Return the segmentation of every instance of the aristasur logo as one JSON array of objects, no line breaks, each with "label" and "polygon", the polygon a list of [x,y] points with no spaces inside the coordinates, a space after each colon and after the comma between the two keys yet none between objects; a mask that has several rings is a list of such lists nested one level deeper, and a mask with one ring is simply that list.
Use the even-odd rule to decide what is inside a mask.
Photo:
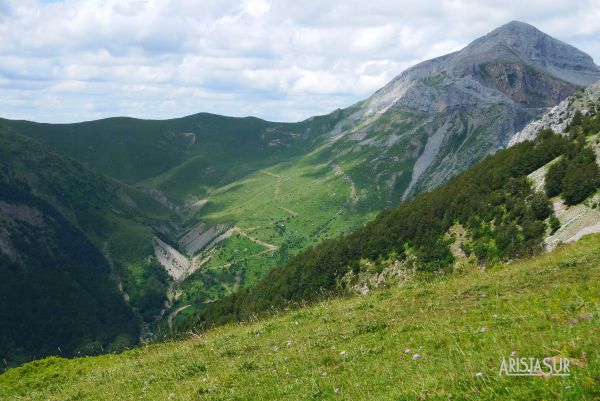
[{"label": "aristasur logo", "polygon": [[509,376],[558,376],[563,377],[570,376],[570,361],[568,358],[561,356],[547,357],[542,359],[533,357],[517,357],[514,353],[508,358],[503,358],[500,369],[499,374]]}]

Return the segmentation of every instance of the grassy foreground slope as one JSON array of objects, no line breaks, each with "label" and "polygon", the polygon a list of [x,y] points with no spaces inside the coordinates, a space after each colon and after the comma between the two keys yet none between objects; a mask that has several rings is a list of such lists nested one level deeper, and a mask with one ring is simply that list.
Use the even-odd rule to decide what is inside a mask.
[{"label": "grassy foreground slope", "polygon": [[[36,361],[8,371],[0,376],[0,394],[7,400],[108,400],[159,399],[188,400],[343,399],[347,400],[494,399],[600,399],[600,235],[593,235],[551,253],[526,261],[426,281],[417,277],[407,286],[374,292],[366,296],[328,301],[261,321],[238,325],[227,325],[183,341],[148,345],[121,354],[68,360],[55,358]],[[571,375],[565,378],[519,377],[498,376],[501,362],[513,352],[518,356],[540,358],[562,355],[572,358]]]}]

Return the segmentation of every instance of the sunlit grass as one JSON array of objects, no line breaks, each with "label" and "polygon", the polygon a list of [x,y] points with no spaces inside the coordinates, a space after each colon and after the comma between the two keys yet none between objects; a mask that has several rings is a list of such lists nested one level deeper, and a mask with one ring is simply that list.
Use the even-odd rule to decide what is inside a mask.
[{"label": "sunlit grass", "polygon": [[[408,286],[377,291],[366,296],[333,300],[282,314],[263,321],[221,327],[185,340],[143,346],[122,354],[70,360],[51,358],[10,370],[0,377],[0,392],[3,400],[263,400],[341,399],[345,400],[498,399],[594,399],[600,396],[600,236],[590,236],[550,254],[527,261],[498,266],[492,269],[427,281],[417,279]],[[584,361],[584,366],[572,367],[571,376],[565,378],[507,377],[498,375],[501,360],[513,352],[520,356],[545,357],[559,354]]]}]

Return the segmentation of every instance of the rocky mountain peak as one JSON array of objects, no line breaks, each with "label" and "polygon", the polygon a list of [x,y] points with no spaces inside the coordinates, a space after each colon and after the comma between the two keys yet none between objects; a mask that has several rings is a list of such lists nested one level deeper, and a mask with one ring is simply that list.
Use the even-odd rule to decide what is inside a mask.
[{"label": "rocky mountain peak", "polygon": [[355,116],[361,118],[384,113],[392,106],[427,112],[436,112],[446,108],[474,105],[483,102],[517,103],[531,109],[540,109],[540,113],[535,112],[536,117],[568,96],[578,88],[600,80],[600,69],[589,55],[544,33],[531,25],[517,21],[512,21],[471,42],[460,51],[422,62],[406,70],[364,102],[360,110]]},{"label": "rocky mountain peak", "polygon": [[339,158],[347,158],[353,154],[362,154],[361,165],[371,165],[371,171],[379,171],[376,188],[389,187],[391,203],[434,188],[471,164],[506,146],[514,133],[520,131],[529,122],[538,118],[582,87],[600,79],[600,69],[587,54],[523,22],[512,21],[475,40],[459,51],[419,63],[403,72],[369,98],[348,109],[348,116],[339,122],[331,134],[339,139],[335,145]]},{"label": "rocky mountain peak", "polygon": [[454,66],[467,64],[478,61],[508,61],[521,62],[574,85],[586,86],[600,79],[600,69],[590,56],[574,47],[550,36],[531,25],[517,21],[512,21],[475,40],[457,54],[453,59]]}]

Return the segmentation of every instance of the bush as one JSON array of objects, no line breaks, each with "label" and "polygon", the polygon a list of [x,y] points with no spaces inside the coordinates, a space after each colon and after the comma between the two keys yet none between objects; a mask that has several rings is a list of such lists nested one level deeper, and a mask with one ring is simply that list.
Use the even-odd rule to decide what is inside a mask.
[{"label": "bush", "polygon": [[559,219],[553,214],[552,214],[549,219],[549,224],[551,231],[552,234],[556,232],[561,226]]},{"label": "bush", "polygon": [[548,198],[545,194],[541,192],[537,192],[531,197],[530,204],[531,209],[535,217],[539,220],[543,220],[547,218],[552,213],[552,209]]},{"label": "bush", "polygon": [[568,165],[568,161],[564,158],[561,158],[559,161],[550,166],[546,175],[545,180],[545,190],[548,197],[553,197],[561,194],[563,190],[562,186]]}]

